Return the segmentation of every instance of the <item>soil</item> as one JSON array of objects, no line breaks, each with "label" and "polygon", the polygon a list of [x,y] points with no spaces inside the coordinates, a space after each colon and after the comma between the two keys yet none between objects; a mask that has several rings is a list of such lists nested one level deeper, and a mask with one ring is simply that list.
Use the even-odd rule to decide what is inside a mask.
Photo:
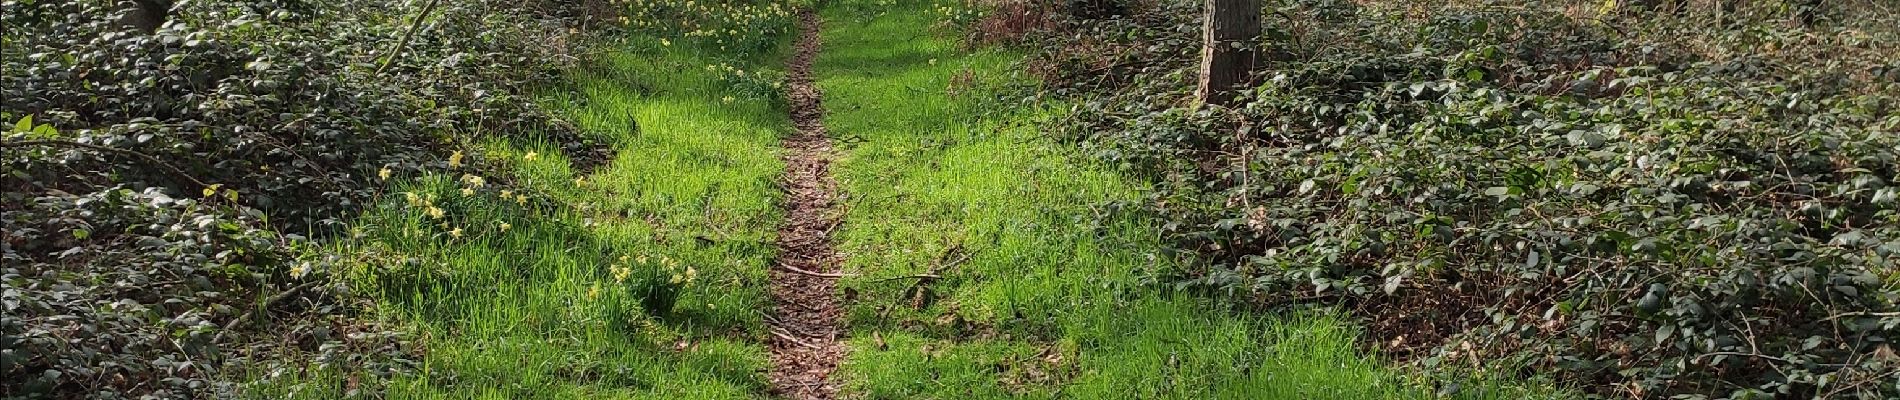
[{"label": "soil", "polygon": [[820,49],[819,19],[810,9],[799,11],[800,35],[788,67],[787,91],[796,131],[784,139],[786,171],[784,177],[786,222],[778,232],[778,255],[769,274],[773,307],[767,319],[771,367],[768,376],[773,394],[789,399],[836,399],[839,385],[830,378],[844,352],[840,323],[842,313],[832,272],[838,268],[838,257],[832,246],[831,233],[842,217],[833,206],[839,195],[829,170],[833,149],[821,120],[824,114],[821,96],[813,81],[811,66]]}]

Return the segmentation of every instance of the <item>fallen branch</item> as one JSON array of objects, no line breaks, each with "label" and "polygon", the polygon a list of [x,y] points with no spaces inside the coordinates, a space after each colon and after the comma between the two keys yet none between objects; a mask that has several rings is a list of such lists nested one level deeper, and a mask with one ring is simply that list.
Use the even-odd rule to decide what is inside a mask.
[{"label": "fallen branch", "polygon": [[787,271],[809,276],[824,278],[835,278],[852,277],[859,276],[856,274],[834,273],[826,273],[809,271],[781,263],[775,263],[776,266]]},{"label": "fallen branch", "polygon": [[942,277],[936,274],[917,274],[913,275],[899,276],[873,280],[870,282],[876,283],[883,282],[906,279],[941,279]]},{"label": "fallen branch", "polygon": [[780,329],[775,328],[769,330],[770,333],[779,338],[807,348],[818,348],[818,346],[790,335],[790,334],[784,332]]},{"label": "fallen branch", "polygon": [[1846,317],[1889,317],[1900,316],[1900,312],[1868,312],[1862,311],[1860,312],[1850,312],[1833,315],[1822,320],[1825,321],[1830,321]]},{"label": "fallen branch", "polygon": [[1303,304],[1312,301],[1338,297],[1336,293],[1323,293],[1318,295],[1298,297],[1284,298],[1257,304],[1253,309],[1264,310],[1272,310],[1281,307],[1297,304]]},{"label": "fallen branch", "polygon": [[235,330],[237,326],[252,318],[255,313],[261,309],[267,310],[274,304],[282,301],[297,293],[316,285],[320,281],[310,281],[286,290],[268,299],[260,306],[250,310],[224,325],[222,329],[212,338],[211,343],[215,344],[221,342],[227,333]]},{"label": "fallen branch", "polygon": [[1716,356],[1731,356],[1750,357],[1780,362],[1786,364],[1793,364],[1794,362],[1785,358],[1755,353],[1727,352],[1714,352],[1700,355],[1693,358],[1691,362],[1699,362],[1703,359]]},{"label": "fallen branch", "polygon": [[141,152],[125,149],[96,145],[64,140],[28,140],[22,141],[0,142],[0,147],[54,146],[73,147],[133,156],[140,158],[159,166],[171,173],[201,187],[211,186],[201,181],[179,168],[156,157]]}]

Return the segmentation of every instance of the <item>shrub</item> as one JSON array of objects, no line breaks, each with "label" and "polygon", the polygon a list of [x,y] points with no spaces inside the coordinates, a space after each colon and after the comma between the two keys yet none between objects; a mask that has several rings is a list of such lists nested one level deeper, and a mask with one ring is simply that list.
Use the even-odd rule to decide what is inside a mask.
[{"label": "shrub", "polygon": [[[573,29],[585,25],[601,33],[619,28],[599,15],[606,2],[507,2],[240,0],[134,2],[6,0],[0,4],[0,120],[21,122],[0,141],[0,220],[5,220],[1,276],[7,317],[0,330],[0,392],[27,397],[230,397],[243,374],[297,364],[307,354],[328,365],[379,373],[403,369],[406,345],[399,333],[349,317],[357,302],[317,271],[325,257],[303,244],[330,235],[382,190],[381,170],[403,175],[446,168],[468,143],[493,135],[560,143],[583,169],[606,160],[604,147],[540,110],[525,96],[580,56]],[[242,328],[278,322],[273,335],[247,335]],[[161,9],[156,21],[124,16]],[[438,3],[418,25],[416,14],[429,3]],[[480,156],[469,151],[468,164],[480,165]]]},{"label": "shrub", "polygon": [[1262,43],[1270,55],[1244,105],[1229,109],[1190,106],[1196,9],[1191,2],[1160,1],[1146,7],[1164,11],[1129,19],[1071,22],[1066,34],[1042,37],[1032,67],[1079,107],[1064,131],[1089,151],[1161,183],[1151,206],[1171,219],[1164,234],[1199,260],[1172,277],[1182,288],[1227,293],[1258,307],[1310,302],[1339,304],[1368,319],[1370,345],[1425,368],[1515,376],[1547,375],[1611,397],[1889,397],[1900,393],[1890,341],[1896,325],[1892,263],[1900,249],[1900,209],[1892,183],[1899,178],[1900,85],[1894,79],[1897,26],[1843,9],[1824,9],[1811,25],[1799,25],[1768,3],[1716,13],[1667,15],[1548,2],[1508,7],[1486,4],[1302,0],[1270,8]]}]

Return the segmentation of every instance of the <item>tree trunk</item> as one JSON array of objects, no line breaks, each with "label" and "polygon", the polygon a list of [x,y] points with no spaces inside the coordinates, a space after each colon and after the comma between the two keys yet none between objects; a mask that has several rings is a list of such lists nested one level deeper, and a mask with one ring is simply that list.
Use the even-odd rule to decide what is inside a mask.
[{"label": "tree trunk", "polygon": [[1255,44],[1261,30],[1259,0],[1207,0],[1204,22],[1204,44],[1201,71],[1197,96],[1202,103],[1226,106],[1233,102],[1240,87],[1246,83],[1256,63],[1257,55]]},{"label": "tree trunk", "polygon": [[168,21],[173,0],[131,0],[131,7],[121,19],[121,23],[128,25],[144,33],[151,33]]}]

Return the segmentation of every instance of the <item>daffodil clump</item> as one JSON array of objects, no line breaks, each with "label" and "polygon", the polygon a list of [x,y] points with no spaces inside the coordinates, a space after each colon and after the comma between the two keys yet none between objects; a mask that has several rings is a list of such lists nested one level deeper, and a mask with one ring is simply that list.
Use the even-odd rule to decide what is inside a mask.
[{"label": "daffodil clump", "polygon": [[940,15],[945,24],[956,27],[966,27],[975,24],[985,15],[984,8],[966,1],[951,0],[940,5],[935,9]]},{"label": "daffodil clump", "polygon": [[784,100],[783,83],[786,78],[785,74],[779,70],[765,69],[746,70],[742,67],[737,67],[729,63],[720,63],[716,64],[708,64],[704,67],[707,71],[718,73],[718,79],[730,85],[733,93],[740,95],[739,97],[727,96],[721,99],[723,103],[729,104],[746,99],[764,99],[770,101],[780,101]]},{"label": "daffodil clump", "polygon": [[694,43],[707,49],[730,54],[743,54],[767,51],[774,46],[779,35],[791,31],[792,7],[783,0],[754,4],[750,2],[710,0],[629,0],[628,29],[656,36],[663,47],[673,46],[675,40]]},{"label": "daffodil clump", "polygon": [[[426,183],[414,190],[399,192],[403,201],[401,209],[420,217],[424,223],[423,228],[434,227],[433,234],[445,236],[451,239],[462,239],[486,232],[503,233],[515,228],[511,222],[500,218],[481,220],[460,211],[452,212],[475,201],[492,199],[493,204],[516,207],[525,206],[528,199],[527,195],[517,190],[491,187],[486,177],[473,173],[464,173],[455,179],[453,189],[444,191],[426,189]],[[460,168],[464,166],[465,155],[458,150],[447,158],[450,168]],[[378,171],[378,178],[385,180],[392,179],[395,173],[390,168],[386,167]],[[425,232],[410,230],[408,234],[422,234]],[[529,153],[525,158],[532,159],[535,153]]]},{"label": "daffodil clump", "polygon": [[[689,265],[682,267],[678,260],[664,255],[658,257],[657,261],[651,260],[646,256],[627,256],[623,255],[606,268],[612,285],[624,288],[630,297],[639,299],[647,312],[657,316],[669,313],[683,291],[698,280],[699,272],[696,267]],[[601,284],[597,283],[589,287],[587,295],[589,299],[599,299]]]}]

